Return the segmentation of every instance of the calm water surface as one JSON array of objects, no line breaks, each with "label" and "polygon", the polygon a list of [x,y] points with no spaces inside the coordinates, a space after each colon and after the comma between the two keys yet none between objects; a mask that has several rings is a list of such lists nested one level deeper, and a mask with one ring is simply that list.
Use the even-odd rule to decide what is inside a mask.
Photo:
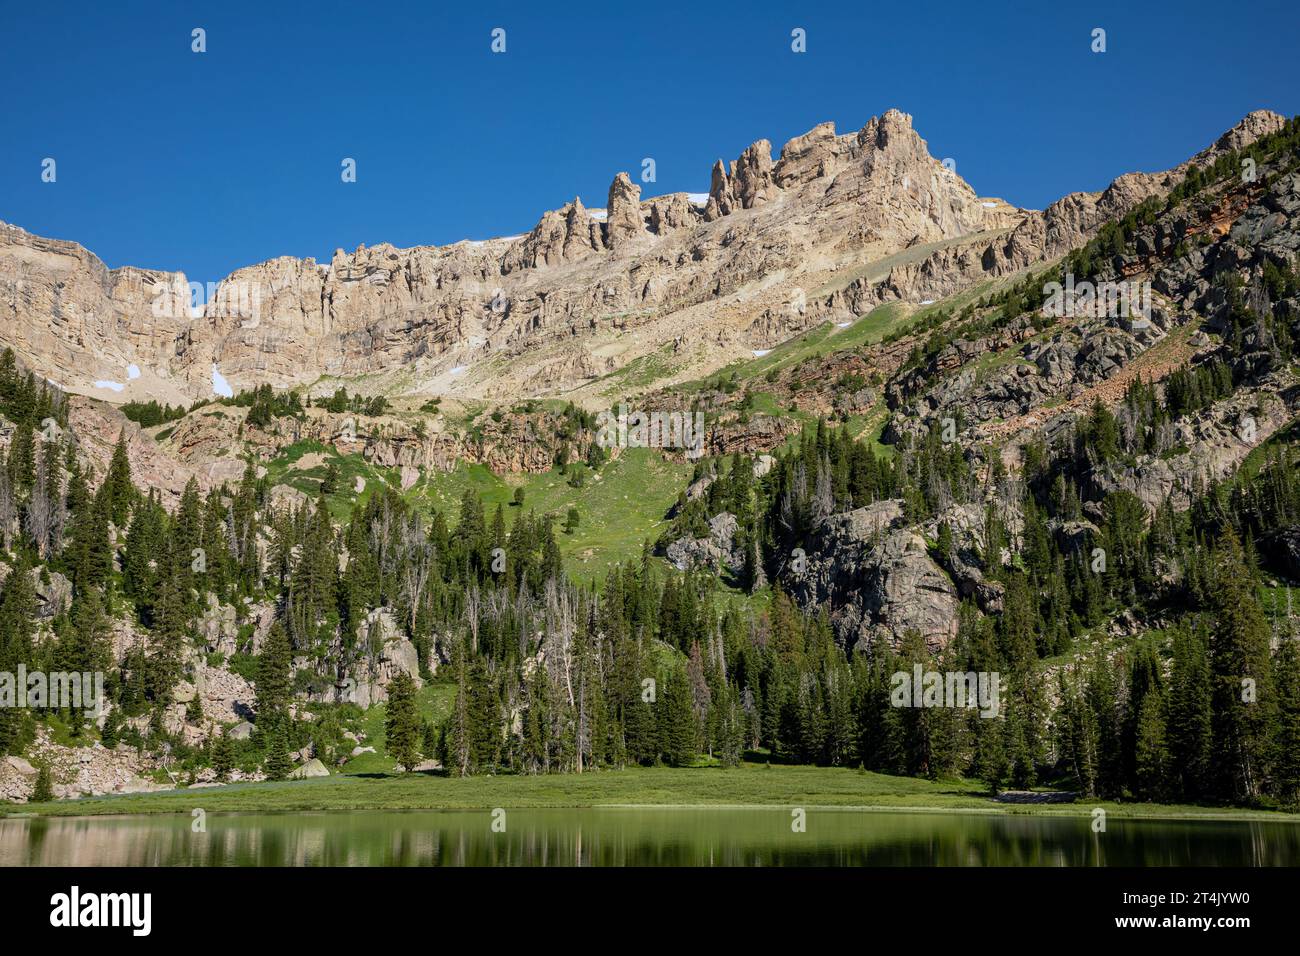
[{"label": "calm water surface", "polygon": [[494,832],[489,811],[331,812],[308,814],[208,814],[205,833],[194,833],[189,816],[0,819],[0,866],[146,866],[363,865],[404,866],[510,865],[515,866],[935,866],[1031,865],[1036,866],[1287,866],[1300,864],[1300,823],[1109,819],[1106,833],[1092,833],[1091,819],[951,813],[904,813],[839,810],[808,810],[805,833],[792,833],[789,809],[618,809],[508,810],[504,832]]}]

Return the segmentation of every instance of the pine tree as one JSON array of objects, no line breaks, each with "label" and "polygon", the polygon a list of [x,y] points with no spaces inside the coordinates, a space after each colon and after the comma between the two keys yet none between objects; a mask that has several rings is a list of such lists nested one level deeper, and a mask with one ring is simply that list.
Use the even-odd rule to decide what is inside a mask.
[{"label": "pine tree", "polygon": [[385,722],[386,734],[386,751],[402,769],[408,772],[414,768],[420,760],[421,726],[416,704],[416,689],[413,679],[405,672],[399,672],[390,685]]},{"label": "pine tree", "polygon": [[1145,695],[1140,706],[1136,726],[1135,779],[1135,793],[1139,798],[1151,801],[1160,801],[1166,797],[1169,756],[1167,749],[1162,695],[1156,690]]},{"label": "pine tree", "polygon": [[35,803],[49,802],[54,799],[52,773],[48,763],[42,761],[39,765],[33,791],[30,800]]},{"label": "pine tree", "polygon": [[444,761],[449,770],[460,776],[467,776],[475,772],[477,768],[474,762],[474,746],[475,730],[473,726],[474,718],[469,673],[467,639],[463,637],[455,644],[455,665],[457,688],[448,735],[448,754]]},{"label": "pine tree", "polygon": [[284,627],[278,621],[273,624],[268,633],[259,659],[255,691],[254,709],[259,730],[264,733],[270,734],[283,729],[288,722],[288,706],[292,691],[292,654]]},{"label": "pine tree", "polygon": [[285,739],[281,732],[277,731],[270,734],[267,741],[267,749],[264,764],[264,771],[267,779],[271,781],[280,781],[286,779],[292,770],[292,763]]},{"label": "pine tree", "polygon": [[34,434],[31,419],[24,418],[17,421],[10,445],[7,464],[9,476],[12,487],[25,492],[32,489],[35,481],[36,455]]},{"label": "pine tree", "polygon": [[697,728],[690,687],[685,676],[680,670],[674,669],[669,674],[663,685],[663,692],[658,698],[657,712],[663,757],[668,764],[675,767],[685,766],[693,761],[696,754]]},{"label": "pine tree", "polygon": [[212,764],[217,780],[224,781],[228,779],[234,766],[234,759],[233,744],[224,732],[215,738],[212,749]]},{"label": "pine tree", "polygon": [[1205,799],[1211,794],[1210,765],[1212,742],[1212,685],[1206,639],[1199,629],[1181,625],[1174,633],[1170,685],[1168,735],[1173,781],[1179,796],[1183,799],[1195,801]]},{"label": "pine tree", "polygon": [[104,488],[108,504],[108,518],[118,528],[124,528],[137,493],[132,480],[125,434],[123,430],[119,435],[104,481]]},{"label": "pine tree", "polygon": [[1276,681],[1279,704],[1278,734],[1276,747],[1277,765],[1275,769],[1277,794],[1283,805],[1293,809],[1300,808],[1300,642],[1291,637],[1283,641],[1277,654]]},{"label": "pine tree", "polygon": [[1254,591],[1254,582],[1235,534],[1229,529],[1216,549],[1211,604],[1215,619],[1210,645],[1213,715],[1213,765],[1217,793],[1232,802],[1252,802],[1260,796],[1269,772],[1269,756],[1275,731],[1276,703],[1272,685],[1269,646],[1271,633]]}]

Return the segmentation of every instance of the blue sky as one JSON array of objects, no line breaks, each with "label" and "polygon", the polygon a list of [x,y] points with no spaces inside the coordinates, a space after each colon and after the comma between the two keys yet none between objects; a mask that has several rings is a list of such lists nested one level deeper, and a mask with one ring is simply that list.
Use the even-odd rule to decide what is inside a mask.
[{"label": "blue sky", "polygon": [[[1295,47],[1300,19],[1292,2],[1111,4],[865,3],[437,3],[123,3],[9,3],[0,26],[0,218],[42,235],[79,241],[109,264],[180,270],[199,282],[219,279],[237,267],[280,255],[330,257],[334,249],[387,241],[403,247],[519,233],[575,195],[602,207],[612,175],[626,169],[637,181],[643,157],[655,158],[657,178],[642,194],[707,190],[710,165],[765,137],[775,146],[827,119],[846,132],[893,106],[910,113],[935,157],[949,157],[979,193],[1038,208],[1071,190],[1100,188],[1123,171],[1171,167],[1202,147],[1253,108],[1300,113]],[[1089,50],[1094,26],[1108,31],[1104,55]],[[207,53],[191,52],[193,28],[207,30]],[[806,29],[807,53],[792,53],[790,33]],[[342,183],[343,158],[357,161],[357,183]],[[492,54],[490,33],[505,28],[506,53]],[[40,181],[45,157],[57,161],[57,182]]]}]

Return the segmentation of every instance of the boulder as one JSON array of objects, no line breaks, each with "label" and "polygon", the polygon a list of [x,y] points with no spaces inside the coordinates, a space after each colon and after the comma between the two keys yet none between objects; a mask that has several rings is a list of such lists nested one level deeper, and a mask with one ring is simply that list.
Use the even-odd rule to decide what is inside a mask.
[{"label": "boulder", "polygon": [[329,771],[319,759],[314,758],[296,769],[289,774],[290,779],[301,779],[322,777],[326,777],[330,775]]},{"label": "boulder", "polygon": [[22,757],[14,755],[10,755],[5,758],[5,763],[18,773],[24,776],[35,776],[38,772],[36,768],[28,761]]}]

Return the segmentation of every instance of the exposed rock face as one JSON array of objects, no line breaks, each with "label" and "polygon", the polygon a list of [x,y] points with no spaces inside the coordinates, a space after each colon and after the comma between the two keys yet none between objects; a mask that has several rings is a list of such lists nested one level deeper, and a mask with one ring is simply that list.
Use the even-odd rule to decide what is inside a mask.
[{"label": "exposed rock face", "polygon": [[[968,185],[930,156],[907,115],[891,110],[856,133],[837,136],[829,123],[791,141],[775,163],[765,139],[748,146],[729,168],[715,167],[708,203],[700,210],[683,193],[641,200],[638,187],[623,173],[611,185],[605,222],[576,200],[544,215],[527,236],[402,250],[385,244],[335,254],[329,264],[283,257],[238,270],[221,283],[199,316],[190,316],[185,276],[134,269],[110,270],[82,247],[0,226],[0,340],[31,359],[37,372],[79,391],[115,400],[147,396],[177,401],[211,394],[216,369],[236,390],[265,382],[282,387],[332,376],[411,372],[427,387],[488,395],[513,388],[500,374],[480,377],[475,363],[504,356],[541,389],[574,386],[620,367],[664,341],[679,339],[698,363],[716,366],[752,347],[748,330],[765,312],[774,314],[803,288],[846,285],[839,277],[908,247],[1010,228],[1025,217],[1004,204],[981,202]],[[836,308],[862,307],[876,293],[857,280]],[[649,334],[608,347],[620,332],[642,325]],[[800,328],[819,321],[824,313],[812,308],[791,321]],[[119,394],[95,383],[105,381],[124,385]]]},{"label": "exposed rock face", "polygon": [[807,553],[803,571],[792,561],[783,573],[783,582],[804,606],[829,600],[837,640],[847,647],[884,640],[896,647],[909,630],[917,630],[932,649],[944,648],[956,633],[958,601],[955,585],[930,557],[923,537],[903,525],[902,501],[890,500],[824,519],[815,532],[813,549]]},{"label": "exposed rock face", "polygon": [[974,598],[982,611],[992,613],[1001,612],[1004,587],[1001,583],[986,580],[980,555],[985,519],[984,510],[976,505],[953,505],[925,525],[926,536],[932,540],[939,540],[941,526],[947,526],[952,541],[951,552],[945,559],[945,569],[956,585],[960,595],[965,598]]},{"label": "exposed rock face", "polygon": [[208,651],[222,654],[228,656],[236,652],[237,625],[235,607],[228,605],[223,605],[218,602],[215,595],[208,592],[205,611],[199,622],[199,630]]},{"label": "exposed rock face", "polygon": [[105,475],[119,436],[125,436],[133,480],[141,487],[158,489],[166,506],[170,508],[177,504],[190,477],[197,479],[201,491],[208,491],[213,483],[209,474],[169,455],[159,447],[156,441],[112,406],[100,401],[74,395],[68,398],[69,426],[76,435],[79,451],[84,463],[93,467],[97,480]]},{"label": "exposed rock face", "polygon": [[741,209],[748,209],[770,200],[776,193],[773,182],[773,166],[771,158],[771,143],[764,139],[749,146],[731,166],[729,173],[723,169],[721,161],[717,162],[713,169],[709,200],[705,210],[705,219],[711,221]]},{"label": "exposed rock face", "polygon": [[806,134],[793,138],[783,148],[781,158],[774,171],[775,183],[783,189],[825,176],[829,171],[837,156],[837,145],[834,123],[821,123]]},{"label": "exposed rock face", "polygon": [[[925,434],[944,417],[961,418],[974,442],[1010,436],[1055,440],[1096,402],[1115,407],[1138,380],[1163,389],[1165,379],[1176,369],[1219,361],[1230,365],[1237,387],[1234,395],[1171,423],[1152,436],[1156,446],[1132,460],[1096,468],[1087,478],[1094,492],[1131,491],[1152,511],[1165,501],[1184,509],[1197,482],[1215,482],[1229,475],[1258,444],[1268,439],[1300,410],[1300,381],[1278,354],[1266,330],[1247,327],[1233,348],[1220,345],[1204,332],[1190,333],[1189,324],[1224,333],[1232,322],[1227,289],[1235,282],[1261,296],[1256,279],[1267,267],[1291,264],[1300,250],[1300,175],[1290,172],[1251,185],[1191,197],[1134,225],[1130,249],[1099,266],[1096,281],[1113,282],[1149,276],[1152,293],[1149,321],[1136,321],[1130,316],[1075,316],[1056,320],[1042,331],[1025,314],[975,341],[957,339],[924,364],[892,379],[885,390],[892,412],[885,435],[894,439]],[[1273,121],[1262,115],[1244,125],[1271,129]],[[1234,142],[1254,134],[1239,131],[1228,139]]]},{"label": "exposed rock face", "polygon": [[664,236],[677,230],[693,226],[700,222],[702,217],[701,211],[685,193],[676,193],[650,199],[647,204],[649,208],[649,228],[655,235]]},{"label": "exposed rock face", "polygon": [[685,537],[671,543],[666,550],[666,558],[681,570],[696,567],[707,567],[719,574],[729,568],[738,569],[744,567],[745,557],[735,541],[738,524],[736,517],[728,512],[724,512],[709,519],[709,537],[697,539]]},{"label": "exposed rock face", "polygon": [[252,716],[255,697],[254,687],[248,680],[224,668],[209,667],[200,660],[195,667],[195,692],[199,698],[205,718],[224,723],[233,720],[247,720]]},{"label": "exposed rock face", "polygon": [[412,677],[417,688],[423,685],[419,672],[419,658],[414,644],[405,637],[389,609],[381,608],[369,613],[358,629],[358,644],[364,651],[364,655],[353,670],[354,675],[343,681],[336,689],[338,701],[355,703],[364,709],[387,700],[389,686],[398,673],[405,673]]},{"label": "exposed rock face", "polygon": [[[1149,325],[1131,330],[1122,327],[1117,319],[1072,319],[1050,337],[1031,340],[1016,349],[1015,344],[1034,332],[1028,321],[1019,321],[993,335],[971,342],[960,340],[947,347],[926,366],[890,384],[889,399],[895,409],[887,433],[895,439],[905,433],[922,434],[938,419],[959,414],[969,424],[1017,418],[1055,399],[1085,396],[1091,387],[1108,380],[1165,337],[1174,320],[1159,308],[1153,308]],[[986,370],[979,361],[991,352],[1015,349],[1018,359]],[[910,387],[933,381],[917,395],[909,396]]]},{"label": "exposed rock face", "polygon": [[[1276,113],[1255,112],[1196,157],[1169,173],[1123,175],[1101,193],[1073,193],[1040,212],[1019,211],[999,201],[981,200],[958,175],[932,158],[907,115],[892,109],[856,132],[838,136],[828,122],[788,142],[775,163],[766,139],[752,144],[729,166],[715,165],[707,204],[700,210],[683,193],[641,200],[638,187],[623,173],[612,184],[604,223],[577,200],[548,212],[526,236],[400,250],[387,244],[335,254],[329,264],[283,257],[238,270],[219,285],[200,315],[191,316],[185,276],[130,268],[110,270],[82,247],[0,224],[0,341],[30,359],[36,371],[67,387],[115,401],[148,397],[178,402],[211,394],[216,370],[237,390],[265,382],[282,388],[332,376],[415,373],[419,388],[489,396],[514,394],[523,380],[535,393],[583,385],[671,341],[702,372],[831,317],[863,313],[883,301],[933,299],[1064,252],[1088,238],[1101,223],[1170,186],[1190,163],[1207,163],[1281,125]],[[866,267],[888,257],[892,263],[881,278]],[[630,339],[621,333],[639,326],[647,333]],[[802,289],[829,290],[805,300]],[[502,375],[502,357],[514,371]]]},{"label": "exposed rock face", "polygon": [[36,602],[35,612],[38,619],[51,619],[70,607],[72,595],[71,584],[65,576],[58,572],[45,572],[41,569],[33,569],[30,574],[34,589]]},{"label": "exposed rock face", "polygon": [[1269,111],[1255,111],[1193,158],[1164,173],[1131,173],[1120,176],[1101,193],[1071,193],[1039,212],[1026,212],[1009,232],[991,241],[985,240],[937,250],[921,261],[894,268],[885,280],[854,291],[858,300],[872,304],[893,299],[941,299],[983,278],[997,278],[1055,257],[1083,244],[1108,220],[1122,216],[1148,197],[1167,193],[1193,165],[1210,165],[1220,156],[1281,128],[1286,118]]},{"label": "exposed rock face", "polygon": [[1259,390],[1244,389],[1187,420],[1175,424],[1174,447],[1187,449],[1181,453],[1162,457],[1144,455],[1131,467],[1095,473],[1094,479],[1103,491],[1127,490],[1137,495],[1152,512],[1166,500],[1181,510],[1190,504],[1190,493],[1197,481],[1207,484],[1219,481],[1237,469],[1251,450],[1289,422],[1300,409],[1300,386],[1292,373],[1272,376]]},{"label": "exposed rock face", "polygon": [[607,208],[607,240],[610,249],[617,253],[621,252],[645,233],[645,225],[640,200],[640,188],[633,184],[626,173],[620,172],[610,186]]}]

